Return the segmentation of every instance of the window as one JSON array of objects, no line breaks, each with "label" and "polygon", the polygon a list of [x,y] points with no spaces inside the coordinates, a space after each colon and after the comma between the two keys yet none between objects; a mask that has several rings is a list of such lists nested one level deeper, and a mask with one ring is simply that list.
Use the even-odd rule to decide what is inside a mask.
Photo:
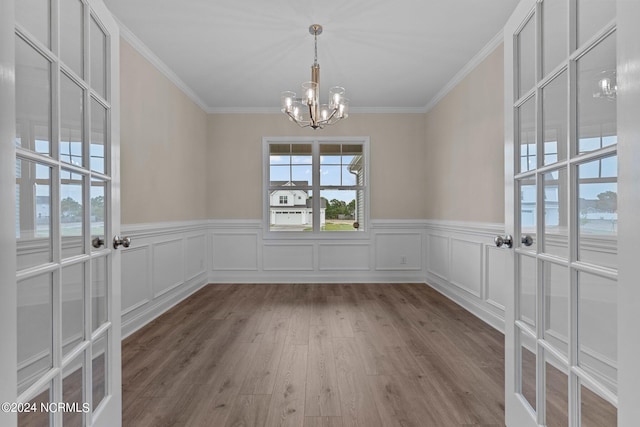
[{"label": "window", "polygon": [[367,158],[368,138],[332,138],[320,139],[304,138],[290,139],[264,138],[264,205],[265,229],[271,232],[303,232],[300,234],[317,234],[331,232],[363,232],[366,228],[368,190],[367,185]]}]

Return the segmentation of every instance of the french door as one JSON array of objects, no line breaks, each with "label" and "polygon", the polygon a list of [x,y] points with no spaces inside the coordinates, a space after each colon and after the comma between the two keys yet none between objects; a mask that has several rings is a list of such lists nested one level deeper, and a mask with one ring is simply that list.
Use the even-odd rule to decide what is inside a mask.
[{"label": "french door", "polygon": [[8,329],[0,356],[3,379],[0,392],[8,404],[0,414],[1,425],[68,426],[120,426],[121,412],[120,347],[120,258],[110,239],[119,228],[119,106],[119,35],[117,26],[101,0],[16,0],[3,3],[2,27],[12,29],[2,33],[1,55],[8,70],[13,68],[15,79],[0,83],[15,95],[2,101],[2,107],[12,120],[2,120],[2,166],[11,169],[10,180],[3,178],[0,190],[3,218],[12,216],[8,226],[3,223],[3,238],[11,227],[12,253],[2,252],[3,266],[10,266],[12,278],[3,276],[3,287],[10,298],[0,301],[0,309],[8,313],[2,327]]},{"label": "french door", "polygon": [[[618,179],[619,133],[638,133],[639,122],[618,122],[621,105],[619,98],[629,86],[619,87],[618,78],[622,69],[618,56],[619,50],[631,42],[626,32],[621,40],[617,25],[616,5],[626,0],[522,0],[505,27],[506,227],[514,236],[500,236],[495,243],[505,247],[512,247],[514,287],[510,291],[505,319],[506,345],[506,423],[513,427],[539,426],[618,426],[619,390],[619,351],[628,351],[627,343],[638,335],[619,335],[619,294],[621,287],[633,284],[619,282],[619,242],[626,238],[618,232],[619,223],[636,230],[640,226],[636,215],[619,215],[618,201],[638,199],[638,184]],[[638,141],[627,143],[627,154],[638,156]]]}]

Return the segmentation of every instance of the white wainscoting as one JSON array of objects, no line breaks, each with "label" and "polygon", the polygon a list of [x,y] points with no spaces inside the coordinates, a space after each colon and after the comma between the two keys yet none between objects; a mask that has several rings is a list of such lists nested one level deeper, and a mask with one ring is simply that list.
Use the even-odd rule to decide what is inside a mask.
[{"label": "white wainscoting", "polygon": [[508,259],[505,250],[496,248],[493,242],[494,237],[499,234],[504,234],[504,224],[435,221],[427,221],[425,225],[425,233],[427,252],[426,256],[427,262],[426,280],[428,284],[500,331],[504,331],[504,313],[506,288],[510,284],[504,268]]},{"label": "white wainscoting", "polygon": [[425,282],[424,235],[425,223],[421,221],[372,221],[369,233],[353,233],[353,238],[346,233],[338,238],[323,236],[316,239],[295,239],[283,232],[283,239],[263,238],[262,221],[222,220],[211,220],[209,224],[209,237],[210,259],[209,281],[213,283],[287,283],[394,282]]},{"label": "white wainscoting", "polygon": [[350,283],[407,282],[427,283],[499,330],[504,328],[505,291],[508,281],[504,269],[506,252],[493,246],[493,236],[503,233],[504,225],[408,220],[373,220],[368,233],[344,238],[291,239],[286,236],[281,239],[263,238],[262,222],[258,220],[210,220],[174,223],[161,223],[123,226],[122,234],[132,237],[132,247],[123,250],[122,277],[123,337],[128,335],[208,283]]},{"label": "white wainscoting", "polygon": [[121,232],[132,239],[131,247],[122,249],[122,336],[126,337],[208,283],[207,248],[208,221],[193,221],[189,222],[123,225]]}]

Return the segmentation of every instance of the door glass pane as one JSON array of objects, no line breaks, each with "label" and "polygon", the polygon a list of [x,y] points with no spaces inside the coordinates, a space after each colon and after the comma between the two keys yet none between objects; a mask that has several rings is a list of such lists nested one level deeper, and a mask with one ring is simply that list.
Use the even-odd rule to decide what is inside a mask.
[{"label": "door glass pane", "polygon": [[578,321],[579,365],[596,377],[601,383],[615,393],[617,389],[617,287],[616,281],[587,273],[578,272]]},{"label": "door glass pane", "polygon": [[583,164],[578,165],[578,211],[579,215],[578,260],[612,268],[617,268],[617,156],[611,156]]},{"label": "door glass pane", "polygon": [[567,105],[567,72],[565,71],[543,88],[543,136],[544,138],[543,151],[544,156],[542,164],[546,165],[565,160],[567,156],[566,151],[568,110]]},{"label": "door glass pane", "polygon": [[567,175],[565,167],[560,169],[543,175],[544,189],[544,196],[542,201],[544,205],[544,252],[564,258],[568,260],[568,230],[567,226],[568,210],[568,200]]},{"label": "door glass pane", "polygon": [[617,143],[616,112],[616,92],[617,88],[616,77],[616,34],[613,33],[578,60],[577,64],[578,92],[577,112],[578,134],[578,154],[592,151]]},{"label": "door glass pane", "polygon": [[567,29],[568,23],[568,8],[566,0],[545,0],[542,5],[542,10],[543,18],[542,22],[543,58],[543,65],[544,75],[546,75],[558,66],[568,55],[568,33]]},{"label": "door glass pane", "polygon": [[92,348],[92,404],[94,412],[105,397],[107,388],[106,380],[108,377],[108,345],[106,337],[109,335],[104,335],[94,341]]},{"label": "door glass pane", "polygon": [[616,0],[577,0],[577,19],[578,43],[579,47],[592,37],[608,23],[615,18],[616,12]]},{"label": "door glass pane", "polygon": [[94,258],[92,261],[92,294],[91,298],[92,302],[92,331],[94,331],[108,320],[107,311],[107,258],[105,257]]},{"label": "door glass pane", "polygon": [[530,236],[532,239],[532,244],[529,246],[525,246],[521,241],[521,239],[516,239],[516,245],[524,250],[536,252],[537,248],[537,236],[536,232],[537,216],[537,196],[536,183],[534,178],[522,180],[519,181],[519,191],[520,195],[519,199],[520,217],[520,229],[522,235]]},{"label": "door glass pane", "polygon": [[532,97],[519,107],[518,112],[519,139],[520,155],[520,172],[524,172],[537,169],[537,162],[535,114],[535,99]]},{"label": "door glass pane", "polygon": [[52,367],[52,342],[53,338],[52,317],[52,295],[53,277],[52,273],[48,273],[17,282],[17,346],[18,368],[18,395],[24,391]]},{"label": "door glass pane", "polygon": [[18,271],[52,261],[51,206],[51,167],[20,159],[16,159],[16,227],[17,265]]},{"label": "door glass pane", "polygon": [[535,25],[533,16],[525,25],[521,31],[517,36],[517,54],[518,66],[517,70],[518,82],[518,97],[521,97],[533,87],[535,83]]},{"label": "door glass pane", "polygon": [[83,103],[83,90],[62,72],[60,81],[61,87],[61,91],[60,112],[61,116],[60,137],[60,160],[77,166],[83,166],[83,132],[84,126]]},{"label": "door glass pane", "polygon": [[62,269],[62,284],[61,288],[62,310],[62,323],[63,357],[67,354],[74,348],[84,340],[84,283],[85,273],[84,262],[66,267]]},{"label": "door glass pane", "polygon": [[61,172],[61,185],[60,189],[61,205],[61,219],[62,254],[63,258],[84,254],[84,181],[83,176],[63,169]]},{"label": "door glass pane", "polygon": [[50,19],[51,9],[50,0],[19,0],[15,2],[15,11],[16,21],[24,27],[29,33],[46,46],[50,48]]},{"label": "door glass pane", "polygon": [[364,230],[364,219],[362,214],[363,210],[362,205],[364,198],[363,191],[357,190],[321,190],[321,201],[320,226],[322,231],[355,231]]},{"label": "door glass pane", "polygon": [[90,167],[93,171],[104,174],[106,170],[106,163],[105,150],[107,119],[107,109],[94,99],[92,97],[91,106],[91,134],[90,157]]},{"label": "door glass pane", "polygon": [[101,250],[106,248],[105,221],[106,213],[105,196],[106,182],[95,178],[91,180],[91,214],[90,212],[91,225],[92,250]]},{"label": "door glass pane", "polygon": [[63,62],[82,78],[84,74],[83,62],[84,60],[83,47],[84,34],[83,27],[83,6],[81,0],[60,0],[60,55]]},{"label": "door glass pane", "polygon": [[518,318],[535,328],[536,314],[536,260],[535,258],[523,255],[518,255],[519,261],[519,281],[520,285],[519,292],[519,299],[520,313]]},{"label": "door glass pane", "polygon": [[519,334],[520,350],[520,368],[521,378],[520,391],[531,407],[536,410],[536,353],[535,340],[527,334],[521,330],[517,329]]},{"label": "door glass pane", "polygon": [[106,98],[106,36],[93,17],[91,19],[91,31],[90,35],[91,41],[91,87],[104,98]]},{"label": "door glass pane", "polygon": [[287,185],[300,187],[312,185],[312,148],[311,144],[270,144],[270,185],[275,186]]},{"label": "door glass pane", "polygon": [[587,387],[581,383],[580,390],[580,395],[581,403],[580,407],[581,413],[581,427],[614,427],[618,426],[617,419],[617,409],[611,404],[592,391]]},{"label": "door glass pane", "polygon": [[568,378],[566,370],[562,363],[554,358],[549,354],[545,352],[545,384],[546,390],[545,394],[546,404],[546,427],[568,427]]},{"label": "door glass pane", "polygon": [[15,82],[16,100],[16,146],[47,155],[51,155],[50,137],[51,133],[51,65],[49,61],[19,37],[16,36],[16,50],[15,54],[16,62]]},{"label": "door glass pane", "polygon": [[547,262],[543,262],[543,269],[544,295],[544,339],[554,347],[566,356],[568,353],[568,322],[569,318],[568,313],[569,279],[568,268],[563,266]]},{"label": "door glass pane", "polygon": [[41,411],[41,405],[48,405],[51,401],[51,384],[49,384],[43,390],[37,393],[35,397],[28,401],[28,405],[31,407],[35,406],[38,410],[31,412],[18,412],[18,427],[49,426],[53,416],[53,412]]},{"label": "door glass pane", "polygon": [[84,393],[84,352],[77,357],[63,369],[63,402],[75,410],[63,411],[63,426],[83,427],[83,413],[89,409],[85,406]]}]

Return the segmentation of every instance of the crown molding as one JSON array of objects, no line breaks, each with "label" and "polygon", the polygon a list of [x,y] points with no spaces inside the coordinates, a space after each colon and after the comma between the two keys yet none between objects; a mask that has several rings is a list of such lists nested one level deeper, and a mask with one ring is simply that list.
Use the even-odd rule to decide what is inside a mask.
[{"label": "crown molding", "polygon": [[114,15],[113,16],[120,29],[120,36],[126,41],[139,53],[146,59],[159,71],[205,112],[208,112],[209,108],[203,100],[174,72],[147,46],[127,27]]},{"label": "crown molding", "polygon": [[[423,114],[427,112],[424,107],[350,107],[350,114]],[[274,107],[255,108],[249,107],[245,108],[241,107],[233,107],[225,108],[211,108],[204,110],[210,114],[281,114],[281,109]]]},{"label": "crown molding", "polygon": [[[207,114],[280,114],[280,109],[276,107],[210,107],[174,72],[137,37],[130,29],[114,16],[115,20],[120,28],[120,35],[126,41]],[[452,90],[503,42],[503,30],[501,30],[427,103],[424,107],[351,107],[350,113],[355,114],[423,114],[428,112]]]},{"label": "crown molding", "polygon": [[463,67],[432,99],[431,99],[427,105],[423,108],[424,112],[428,112],[452,90],[472,71],[485,59],[503,42],[504,35],[502,29]]}]

